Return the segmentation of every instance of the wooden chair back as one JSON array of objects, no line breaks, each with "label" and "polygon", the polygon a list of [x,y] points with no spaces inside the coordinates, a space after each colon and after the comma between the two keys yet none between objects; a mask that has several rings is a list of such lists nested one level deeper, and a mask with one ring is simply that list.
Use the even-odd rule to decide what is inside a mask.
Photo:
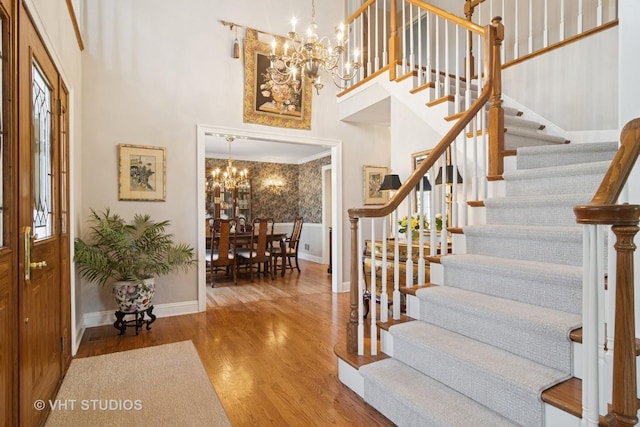
[{"label": "wooden chair back", "polygon": [[235,261],[234,251],[236,247],[236,234],[231,231],[232,229],[236,227],[237,222],[235,218],[224,219],[220,218],[216,218],[214,221],[214,232],[212,232],[211,251],[211,266],[216,267],[233,265]]},{"label": "wooden chair back", "polygon": [[300,238],[303,222],[303,217],[296,217],[294,221],[294,226],[291,235],[288,239],[288,245],[289,249],[293,251],[297,251],[298,246]]},{"label": "wooden chair back", "polygon": [[251,247],[256,251],[252,253],[250,261],[252,263],[269,262],[271,257],[270,248],[271,236],[273,235],[274,225],[274,220],[271,218],[255,218],[252,222],[253,233],[251,241]]}]

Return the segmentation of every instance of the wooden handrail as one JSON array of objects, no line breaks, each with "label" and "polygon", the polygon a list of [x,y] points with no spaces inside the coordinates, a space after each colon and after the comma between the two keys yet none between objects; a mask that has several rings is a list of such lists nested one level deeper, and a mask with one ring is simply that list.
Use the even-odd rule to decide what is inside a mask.
[{"label": "wooden handrail", "polygon": [[621,148],[617,153],[612,162],[602,182],[590,204],[601,204],[608,205],[616,202],[640,153],[640,117],[627,123],[621,132]]},{"label": "wooden handrail", "polygon": [[481,35],[485,34],[485,28],[482,26],[469,21],[459,16],[437,7],[430,4],[425,3],[419,0],[404,0],[404,1],[420,8],[456,24],[457,25],[471,31]]},{"label": "wooden handrail", "polygon": [[376,2],[376,0],[368,0],[361,6],[350,16],[345,20],[344,25],[348,25],[356,19],[359,15],[363,14],[366,9],[370,6]]},{"label": "wooden handrail", "polygon": [[640,205],[615,204],[640,154],[640,117],[627,123],[621,133],[621,145],[590,204],[575,207],[574,211],[578,223],[596,225],[612,225],[611,229],[615,235],[616,265],[615,323],[613,353],[613,369],[612,400],[609,413],[605,418],[611,426],[630,427],[638,423],[637,412],[638,408],[637,393],[635,344],[634,265],[633,253],[636,247],[632,240],[640,229],[637,225],[640,221]]}]

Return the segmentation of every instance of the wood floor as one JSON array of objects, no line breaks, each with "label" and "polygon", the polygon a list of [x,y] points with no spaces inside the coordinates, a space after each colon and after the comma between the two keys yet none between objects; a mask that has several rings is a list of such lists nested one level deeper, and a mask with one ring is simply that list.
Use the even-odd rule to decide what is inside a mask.
[{"label": "wood floor", "polygon": [[131,329],[121,338],[111,325],[87,329],[76,357],[84,357],[192,339],[233,426],[390,426],[394,425],[338,380],[337,359],[333,351],[335,344],[344,344],[349,310],[349,294],[332,294],[326,265],[301,261],[302,273],[287,271],[286,275],[275,280],[257,278],[254,283],[240,275],[237,287],[228,281],[218,280],[215,288],[207,287],[207,313],[157,319],[150,331],[142,331],[137,337]]}]

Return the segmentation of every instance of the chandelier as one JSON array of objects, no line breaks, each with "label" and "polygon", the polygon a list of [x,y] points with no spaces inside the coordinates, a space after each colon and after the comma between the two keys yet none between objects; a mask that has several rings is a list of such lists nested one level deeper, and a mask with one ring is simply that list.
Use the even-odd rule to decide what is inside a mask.
[{"label": "chandelier", "polygon": [[233,166],[233,162],[231,158],[231,144],[235,139],[235,137],[231,135],[225,135],[225,139],[227,140],[229,147],[229,156],[227,165],[225,170],[223,171],[219,168],[212,171],[211,182],[214,187],[221,187],[227,190],[240,189],[245,189],[249,188],[249,177],[247,169],[239,170]]},{"label": "chandelier", "polygon": [[340,24],[336,29],[336,45],[332,47],[328,37],[319,38],[315,21],[315,0],[312,0],[312,8],[311,23],[307,29],[304,38],[295,29],[297,22],[295,16],[291,21],[292,31],[288,32],[288,38],[283,47],[277,49],[277,42],[275,37],[271,43],[270,66],[266,69],[272,80],[278,84],[286,84],[292,80],[296,80],[296,75],[301,71],[310,79],[318,94],[324,86],[320,78],[320,72],[324,71],[330,75],[335,85],[342,89],[346,89],[346,85],[355,75],[362,64],[358,60],[359,52],[356,48],[353,53],[353,62],[349,62],[345,55],[348,38],[345,33],[344,24]]}]

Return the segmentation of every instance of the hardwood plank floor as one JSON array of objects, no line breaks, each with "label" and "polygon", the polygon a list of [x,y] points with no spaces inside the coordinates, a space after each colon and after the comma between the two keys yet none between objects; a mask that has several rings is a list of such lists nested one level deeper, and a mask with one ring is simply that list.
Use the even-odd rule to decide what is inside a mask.
[{"label": "hardwood plank floor", "polygon": [[346,326],[349,310],[349,294],[332,294],[330,278],[324,265],[301,261],[302,273],[287,271],[284,278],[273,280],[261,278],[252,283],[243,274],[239,277],[237,286],[225,279],[216,280],[216,288],[207,287],[207,313],[157,319],[150,331],[143,330],[137,337],[131,329],[122,338],[111,325],[87,329],[76,357],[84,357],[192,339],[233,426],[389,426],[393,424],[339,381],[334,345],[346,342]]}]

